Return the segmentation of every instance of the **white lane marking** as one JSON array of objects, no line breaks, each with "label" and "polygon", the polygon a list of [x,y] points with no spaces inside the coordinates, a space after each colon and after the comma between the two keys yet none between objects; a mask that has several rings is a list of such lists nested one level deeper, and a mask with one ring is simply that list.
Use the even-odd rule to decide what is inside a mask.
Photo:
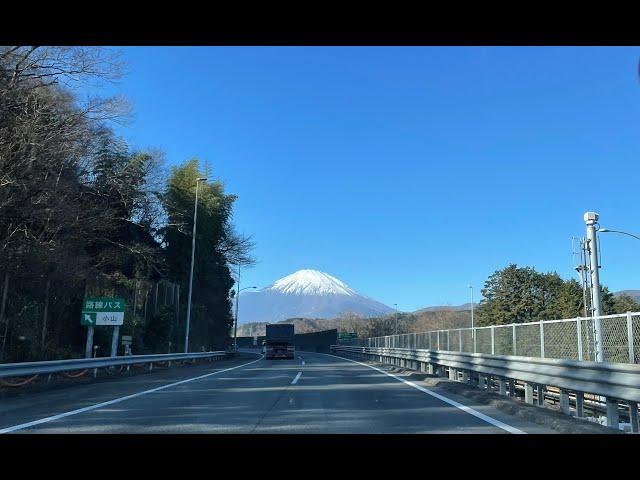
[{"label": "white lane marking", "polygon": [[208,377],[239,368],[255,363],[263,359],[265,355],[261,355],[261,358],[244,364],[207,374],[147,390],[134,394],[118,398],[108,401],[82,408],[52,416],[29,422],[5,428],[0,430],[0,434],[8,433],[38,425],[85,412],[94,410],[130,399],[138,397],[172,387]]},{"label": "white lane marking", "polygon": [[298,372],[298,373],[291,383],[293,385],[297,383],[299,379],[302,375],[302,372]]},{"label": "white lane marking", "polygon": [[365,366],[374,369],[421,391],[457,408],[503,430],[513,434],[526,434],[526,432],[495,419],[476,410],[423,387],[394,375],[374,366],[343,357],[330,354],[323,354]]}]

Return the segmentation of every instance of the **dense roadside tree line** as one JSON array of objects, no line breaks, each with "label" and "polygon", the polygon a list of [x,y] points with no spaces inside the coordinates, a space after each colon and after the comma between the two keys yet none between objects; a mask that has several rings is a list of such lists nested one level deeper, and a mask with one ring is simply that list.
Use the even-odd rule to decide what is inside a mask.
[{"label": "dense roadside tree line", "polygon": [[[233,285],[229,264],[250,262],[251,240],[236,234],[232,224],[234,196],[225,193],[222,182],[216,180],[194,158],[166,173],[160,152],[138,150],[125,143],[111,130],[112,121],[126,121],[131,110],[121,97],[101,97],[94,94],[103,82],[118,79],[124,68],[117,55],[105,49],[84,47],[0,47],[0,361],[71,357],[81,354],[85,331],[79,320],[84,295],[124,295],[129,303],[123,333],[134,334],[134,353],[166,351],[172,341],[174,351],[182,347],[191,247],[195,178],[209,175],[210,182],[200,185],[191,341],[194,349],[226,346],[232,321],[229,293]],[[110,331],[106,327],[96,328],[96,342],[107,344]],[[158,301],[159,284],[166,290],[162,302]]]},{"label": "dense roadside tree line", "polygon": [[[493,273],[486,281],[482,293],[483,298],[477,310],[477,325],[495,325],[556,319],[573,318],[585,315],[585,294],[580,283],[575,279],[564,280],[556,272],[541,273],[530,267],[519,267],[513,263]],[[627,295],[614,296],[606,287],[601,287],[601,301],[603,314],[624,313],[628,311],[640,311],[640,305],[631,297]],[[587,311],[587,316],[592,314]]]}]

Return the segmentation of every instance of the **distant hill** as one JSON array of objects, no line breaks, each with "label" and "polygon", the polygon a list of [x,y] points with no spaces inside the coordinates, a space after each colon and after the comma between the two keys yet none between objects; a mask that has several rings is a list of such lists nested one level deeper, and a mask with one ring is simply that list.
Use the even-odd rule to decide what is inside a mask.
[{"label": "distant hill", "polygon": [[[335,328],[341,331],[356,332],[360,338],[393,334],[396,330],[396,320],[395,313],[377,317],[367,318],[354,314],[347,314],[334,318],[327,319],[315,318],[292,318],[271,323],[293,323],[296,333],[306,333],[317,332]],[[407,313],[399,312],[397,324],[398,333],[422,332],[441,329],[458,328],[468,327],[470,323],[470,315],[468,311],[445,310],[425,311],[418,313]],[[250,322],[238,325],[238,336],[263,336],[268,322]]]},{"label": "distant hill", "polygon": [[[437,311],[471,311],[471,302],[460,305],[447,305],[426,307],[415,311],[414,313],[428,312]],[[474,302],[475,309],[479,305]]]},{"label": "distant hill", "polygon": [[629,296],[635,300],[636,302],[640,303],[640,290],[621,290],[623,291],[613,292],[614,296],[628,295]]}]

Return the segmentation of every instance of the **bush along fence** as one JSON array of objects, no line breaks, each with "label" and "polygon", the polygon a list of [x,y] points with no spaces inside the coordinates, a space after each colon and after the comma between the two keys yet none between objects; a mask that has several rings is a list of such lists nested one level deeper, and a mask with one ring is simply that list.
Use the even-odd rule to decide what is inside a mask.
[{"label": "bush along fence", "polygon": [[[341,341],[341,345],[393,348],[423,349],[497,355],[505,355],[586,361],[596,361],[596,348],[595,319],[590,317],[522,323],[471,328],[452,329]],[[618,363],[640,363],[640,312],[627,312],[627,313],[598,317],[601,327],[603,361]]]}]

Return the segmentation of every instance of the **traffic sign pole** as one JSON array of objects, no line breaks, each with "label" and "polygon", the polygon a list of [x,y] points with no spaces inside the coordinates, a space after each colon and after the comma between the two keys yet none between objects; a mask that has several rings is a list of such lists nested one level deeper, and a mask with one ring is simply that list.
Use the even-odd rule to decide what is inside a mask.
[{"label": "traffic sign pole", "polygon": [[92,356],[93,339],[94,333],[94,327],[90,325],[88,327],[87,333],[87,337],[85,351],[85,358],[91,358]]},{"label": "traffic sign pole", "polygon": [[112,342],[111,347],[111,357],[116,357],[117,355],[117,351],[119,334],[120,326],[116,324],[113,328]]}]

